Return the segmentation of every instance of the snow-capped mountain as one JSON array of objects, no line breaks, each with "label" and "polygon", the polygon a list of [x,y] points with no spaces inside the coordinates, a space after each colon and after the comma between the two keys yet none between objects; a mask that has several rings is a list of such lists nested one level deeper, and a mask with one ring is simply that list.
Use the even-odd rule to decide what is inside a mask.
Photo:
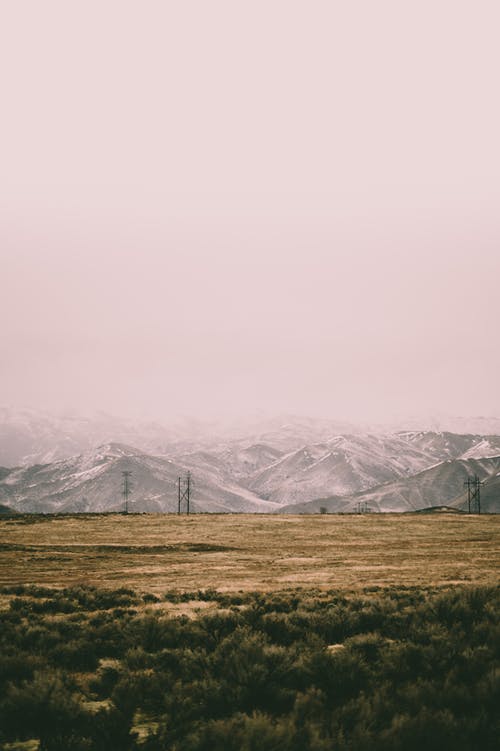
[{"label": "snow-capped mountain", "polygon": [[[304,417],[284,416],[270,419],[205,422],[186,418],[171,420],[167,423],[138,421],[100,413],[90,417],[76,414],[57,415],[39,410],[0,407],[0,465],[9,467],[56,461],[90,450],[99,445],[115,441],[134,446],[145,452],[157,455],[170,455],[198,451],[230,450],[248,452],[253,445],[257,446],[254,452],[257,456],[259,444],[279,453],[289,452],[306,444],[318,442],[341,432],[354,430],[354,426],[334,421]],[[254,469],[262,467],[262,461],[256,457]],[[248,453],[246,460],[242,455],[241,462],[253,462]],[[235,456],[235,463],[241,461]]]},{"label": "snow-capped mountain", "polygon": [[304,447],[283,457],[260,472],[254,474],[249,483],[249,487],[263,497],[284,504],[303,502],[326,495],[349,495],[400,477],[407,477],[435,463],[438,456],[437,447],[421,446],[406,435],[372,435],[347,435],[335,436],[326,442]]},{"label": "snow-capped mountain", "polygon": [[[164,512],[177,510],[176,480],[180,476],[184,476],[189,468],[164,457],[152,456],[123,444],[111,443],[80,455],[48,464],[4,470],[0,482],[0,501],[17,511],[30,512],[95,512],[124,510],[124,502],[121,494],[123,470],[131,471],[132,491],[129,502],[129,510],[134,511]],[[233,512],[237,511],[254,512],[273,511],[277,504],[268,503],[246,489],[230,484],[214,483],[210,476],[197,471],[191,504],[191,511]]]},{"label": "snow-capped mountain", "polygon": [[[177,509],[175,481],[190,469],[197,483],[192,505],[193,511],[271,511],[294,504],[297,512],[325,505],[316,499],[329,499],[329,507],[349,510],[360,494],[374,492],[364,500],[376,510],[408,510],[428,501],[426,471],[436,471],[441,466],[438,488],[454,481],[446,462],[460,461],[454,468],[500,456],[500,436],[495,434],[459,434],[437,431],[403,430],[393,433],[351,431],[339,433],[335,421],[287,416],[248,423],[246,435],[244,424],[201,423],[196,421],[178,422],[167,427],[151,423],[139,423],[101,415],[94,418],[56,417],[28,410],[0,410],[0,458],[6,468],[0,468],[0,502],[15,509],[30,511],[96,511],[119,510],[123,505],[120,490],[122,470],[129,469],[133,472],[134,492],[130,500],[132,510],[172,511]],[[458,497],[458,491],[438,491],[448,499]]]},{"label": "snow-capped mountain", "polygon": [[500,496],[498,492],[500,485],[500,456],[491,458],[475,459],[449,459],[412,476],[380,485],[364,492],[341,497],[337,496],[320,498],[308,503],[293,504],[282,507],[281,511],[287,513],[305,513],[318,512],[322,507],[331,512],[355,512],[361,508],[375,512],[402,512],[415,511],[438,506],[451,506],[459,510],[466,510],[467,496],[464,485],[468,478],[476,476],[485,483],[481,492],[483,512],[500,513]]}]

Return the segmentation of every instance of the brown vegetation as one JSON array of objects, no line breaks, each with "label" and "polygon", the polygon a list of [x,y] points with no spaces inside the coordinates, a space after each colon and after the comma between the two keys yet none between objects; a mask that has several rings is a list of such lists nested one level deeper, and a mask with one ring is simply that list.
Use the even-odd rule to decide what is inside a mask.
[{"label": "brown vegetation", "polygon": [[222,591],[269,591],[290,588],[336,588],[358,590],[368,586],[438,586],[460,583],[475,585],[493,585],[498,583],[500,526],[500,516],[411,515],[330,515],[304,516],[234,515],[132,515],[17,516],[0,520],[0,584],[32,584],[56,587],[84,584],[110,588],[125,586],[144,592],[160,594],[170,590],[189,591],[212,588]]}]

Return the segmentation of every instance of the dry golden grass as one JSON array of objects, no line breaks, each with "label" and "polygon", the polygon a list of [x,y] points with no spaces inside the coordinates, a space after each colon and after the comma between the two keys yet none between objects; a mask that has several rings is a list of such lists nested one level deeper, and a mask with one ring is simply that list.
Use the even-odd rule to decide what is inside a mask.
[{"label": "dry golden grass", "polygon": [[458,583],[493,585],[498,583],[499,566],[500,516],[433,515],[292,516],[258,515],[78,515],[63,517],[21,517],[0,520],[0,584],[30,584],[60,587],[87,584],[108,588],[129,587],[142,592],[163,593],[168,590],[191,591],[210,588],[226,591],[276,590],[290,588],[336,588],[353,590],[373,586],[436,586]]}]

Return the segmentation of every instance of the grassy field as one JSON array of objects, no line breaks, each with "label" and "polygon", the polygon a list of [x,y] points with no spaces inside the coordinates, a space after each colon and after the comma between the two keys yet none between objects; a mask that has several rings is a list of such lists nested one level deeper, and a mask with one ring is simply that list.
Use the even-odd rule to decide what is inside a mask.
[{"label": "grassy field", "polygon": [[500,726],[498,721],[500,596],[498,587],[500,516],[423,515],[295,516],[223,515],[130,515],[20,516],[0,520],[0,749],[7,751],[318,751],[419,751],[423,746],[430,751],[497,751]]},{"label": "grassy field", "polygon": [[354,591],[373,586],[441,586],[453,584],[494,585],[499,582],[500,516],[469,516],[436,514],[431,516],[413,515],[333,515],[301,516],[241,515],[127,515],[21,516],[0,520],[0,585],[31,584],[58,587],[85,584],[108,588],[130,587],[140,592],[191,591],[212,588],[225,592],[244,591],[273,591],[291,588],[337,588]]}]

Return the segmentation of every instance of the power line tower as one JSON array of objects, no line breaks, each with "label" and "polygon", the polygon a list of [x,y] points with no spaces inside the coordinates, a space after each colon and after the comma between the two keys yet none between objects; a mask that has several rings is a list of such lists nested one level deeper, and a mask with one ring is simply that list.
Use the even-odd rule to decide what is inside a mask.
[{"label": "power line tower", "polygon": [[187,472],[186,476],[183,478],[179,476],[177,481],[178,497],[178,514],[181,514],[182,510],[182,505],[185,504],[186,513],[189,515],[190,511],[190,499],[193,486],[193,481],[190,472]]},{"label": "power line tower", "polygon": [[468,514],[474,513],[481,514],[480,491],[482,483],[476,474],[473,478],[469,478],[464,483],[464,487],[467,487],[468,495]]},{"label": "power line tower", "polygon": [[371,513],[372,509],[371,508],[366,501],[359,501],[357,504],[357,512],[358,514],[362,514]]},{"label": "power line tower", "polygon": [[132,473],[129,469],[122,471],[123,480],[122,493],[125,503],[125,514],[128,514],[128,501],[132,488],[130,477]]}]

